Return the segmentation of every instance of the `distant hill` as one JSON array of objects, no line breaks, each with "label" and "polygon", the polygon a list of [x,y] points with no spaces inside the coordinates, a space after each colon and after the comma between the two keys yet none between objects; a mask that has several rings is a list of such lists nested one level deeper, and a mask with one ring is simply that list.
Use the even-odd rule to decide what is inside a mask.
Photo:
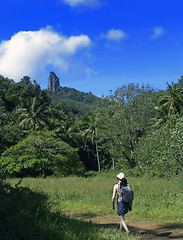
[{"label": "distant hill", "polygon": [[50,72],[48,85],[47,88],[48,95],[51,97],[53,102],[55,102],[63,104],[71,111],[76,114],[85,114],[91,110],[98,98],[90,92],[88,93],[81,92],[73,88],[63,87],[60,86],[59,78],[58,78],[54,72]]}]

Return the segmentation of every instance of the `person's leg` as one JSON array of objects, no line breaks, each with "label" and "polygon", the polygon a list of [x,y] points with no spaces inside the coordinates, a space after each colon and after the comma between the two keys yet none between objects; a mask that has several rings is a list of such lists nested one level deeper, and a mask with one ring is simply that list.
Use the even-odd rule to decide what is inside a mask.
[{"label": "person's leg", "polygon": [[121,215],[119,216],[120,222],[120,230],[121,232],[123,227],[121,217],[123,217]]},{"label": "person's leg", "polygon": [[122,230],[122,226],[124,228],[127,234],[130,232],[125,221],[124,216],[125,215],[121,215],[119,216],[120,220],[120,230]]}]

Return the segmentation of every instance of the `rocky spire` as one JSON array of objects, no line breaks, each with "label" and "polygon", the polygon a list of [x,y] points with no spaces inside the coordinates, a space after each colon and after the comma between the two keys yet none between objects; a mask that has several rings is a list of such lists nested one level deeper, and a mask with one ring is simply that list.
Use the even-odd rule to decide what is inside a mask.
[{"label": "rocky spire", "polygon": [[54,72],[50,72],[49,78],[49,82],[47,87],[47,91],[52,92],[52,93],[55,92],[60,88],[59,79]]}]

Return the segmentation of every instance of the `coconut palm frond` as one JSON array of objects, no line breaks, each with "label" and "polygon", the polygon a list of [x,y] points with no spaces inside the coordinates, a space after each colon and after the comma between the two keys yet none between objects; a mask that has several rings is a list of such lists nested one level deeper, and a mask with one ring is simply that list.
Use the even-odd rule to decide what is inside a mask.
[{"label": "coconut palm frond", "polygon": [[26,107],[28,108],[22,108],[18,109],[20,124],[19,122],[19,127],[26,129],[33,129],[33,130],[41,128],[42,126],[46,126],[46,123],[44,119],[46,118],[46,114],[45,112],[46,108],[46,104],[40,104],[37,98],[35,97],[34,97],[31,102],[29,106]]}]

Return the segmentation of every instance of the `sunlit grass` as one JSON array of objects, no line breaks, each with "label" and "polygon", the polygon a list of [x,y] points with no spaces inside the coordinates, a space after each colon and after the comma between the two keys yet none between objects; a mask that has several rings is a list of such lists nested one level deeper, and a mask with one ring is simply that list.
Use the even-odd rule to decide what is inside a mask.
[{"label": "sunlit grass", "polygon": [[[38,178],[35,179],[31,178],[22,179],[21,186],[27,186],[35,190],[35,189],[40,190],[49,195],[50,203],[53,210],[56,210],[68,212],[91,213],[95,215],[115,217],[117,216],[116,211],[113,211],[111,207],[112,206],[111,202],[113,185],[117,182],[116,178],[116,174],[104,175],[106,174],[100,174],[96,176],[87,178],[81,177],[51,178],[44,179]],[[141,178],[133,177],[129,177],[128,181],[134,191],[135,197],[133,205],[133,211],[128,213],[126,216],[126,220],[131,220],[148,221],[156,223],[183,223],[182,215],[183,205],[183,192],[182,177],[168,180],[166,179],[150,179],[146,177]],[[15,183],[19,180],[11,180],[11,183]]]},{"label": "sunlit grass", "polygon": [[[119,231],[116,224],[102,224],[93,223],[90,221],[84,221],[81,219],[77,219],[71,218],[57,211],[50,210],[49,202],[52,203],[52,199],[53,193],[46,194],[37,189],[37,182],[32,179],[27,179],[20,185],[30,186],[31,183],[37,190],[31,190],[30,188],[20,187],[12,187],[7,184],[0,182],[1,205],[0,210],[0,239],[9,240],[18,240],[22,239],[31,240],[91,240],[116,240],[120,239],[129,240],[135,240],[138,232],[128,237],[124,232]],[[42,181],[42,179],[38,179],[39,189],[41,183],[45,184],[48,181]],[[14,180],[12,185],[18,182]]]}]

